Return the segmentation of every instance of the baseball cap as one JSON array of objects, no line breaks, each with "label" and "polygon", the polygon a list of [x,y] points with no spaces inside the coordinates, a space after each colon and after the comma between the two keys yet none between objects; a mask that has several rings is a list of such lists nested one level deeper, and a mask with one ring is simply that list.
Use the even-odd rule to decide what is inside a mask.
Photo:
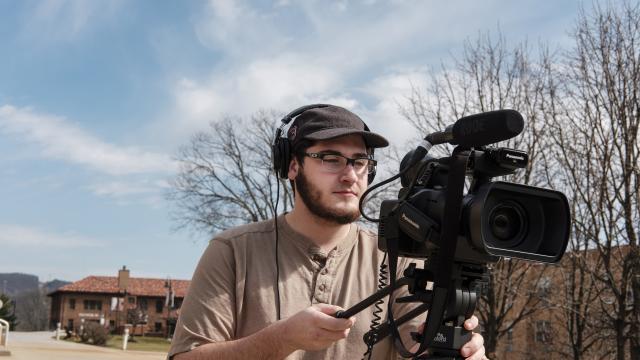
[{"label": "baseball cap", "polygon": [[316,140],[328,140],[347,135],[358,134],[363,137],[367,147],[376,148],[386,147],[390,144],[384,137],[378,134],[371,132],[367,126],[360,117],[346,109],[338,106],[328,105],[327,106],[314,108],[305,111],[294,120],[287,133],[287,137],[293,146],[299,141],[303,139]]}]

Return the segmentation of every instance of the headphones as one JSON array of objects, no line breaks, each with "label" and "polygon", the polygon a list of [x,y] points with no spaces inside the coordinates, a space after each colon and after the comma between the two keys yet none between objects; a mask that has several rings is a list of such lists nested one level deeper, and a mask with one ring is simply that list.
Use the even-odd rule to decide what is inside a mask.
[{"label": "headphones", "polygon": [[[273,168],[277,176],[282,179],[288,179],[288,172],[292,154],[291,144],[288,138],[282,136],[284,131],[284,127],[292,121],[298,116],[308,110],[327,107],[331,105],[325,104],[312,104],[297,108],[282,118],[280,127],[276,130],[275,137],[272,147],[272,162]],[[372,173],[368,174],[368,183],[371,184],[375,177],[376,173],[375,168]],[[363,122],[365,131],[370,131],[367,125]],[[373,147],[371,150],[371,154],[373,157]]]}]

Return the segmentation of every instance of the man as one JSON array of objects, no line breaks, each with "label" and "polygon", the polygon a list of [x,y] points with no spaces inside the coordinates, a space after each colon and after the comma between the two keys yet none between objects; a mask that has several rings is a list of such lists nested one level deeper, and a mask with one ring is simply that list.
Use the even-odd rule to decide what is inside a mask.
[{"label": "man", "polygon": [[[273,220],[249,224],[225,231],[210,242],[197,267],[182,309],[168,357],[179,360],[206,359],[360,359],[367,349],[362,339],[374,318],[373,309],[363,311],[354,318],[338,319],[333,316],[338,310],[354,305],[377,290],[379,267],[385,255],[378,250],[375,235],[353,223],[360,217],[358,202],[367,187],[369,174],[374,171],[376,164],[371,155],[373,148],[388,146],[387,139],[370,131],[359,117],[345,109],[335,106],[313,107],[302,112],[289,128],[287,139],[292,149],[292,156],[283,169],[294,188],[295,199],[292,211]],[[483,338],[475,334],[461,351],[463,356],[476,360],[484,359]],[[372,359],[392,359],[396,357],[391,340],[387,338],[373,347]],[[409,332],[415,331],[419,323],[417,319],[402,329],[406,345]],[[415,305],[409,304],[394,304],[396,318]],[[466,321],[465,326],[471,330],[477,326],[476,316]],[[398,268],[407,267],[408,260],[403,258]],[[385,303],[382,315],[387,314]]]}]

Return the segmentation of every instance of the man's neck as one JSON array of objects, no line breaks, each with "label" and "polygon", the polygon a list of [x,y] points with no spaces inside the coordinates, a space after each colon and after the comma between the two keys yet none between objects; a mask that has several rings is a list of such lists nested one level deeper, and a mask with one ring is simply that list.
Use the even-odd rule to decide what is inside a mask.
[{"label": "man's neck", "polygon": [[340,224],[323,219],[309,212],[308,209],[294,208],[290,213],[286,214],[285,218],[287,222],[292,229],[308,238],[324,252],[328,253],[331,250],[336,247],[338,243],[346,237],[350,230],[351,224]]}]

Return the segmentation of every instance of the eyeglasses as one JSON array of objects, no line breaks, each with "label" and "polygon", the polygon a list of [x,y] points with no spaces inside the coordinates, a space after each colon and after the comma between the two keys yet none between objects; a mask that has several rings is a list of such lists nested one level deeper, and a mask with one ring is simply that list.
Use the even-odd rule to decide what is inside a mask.
[{"label": "eyeglasses", "polygon": [[337,173],[342,172],[349,164],[353,166],[355,173],[359,175],[370,174],[376,170],[377,161],[367,157],[361,157],[352,159],[339,154],[327,153],[305,153],[304,155],[312,158],[321,160],[321,166],[326,172]]}]

